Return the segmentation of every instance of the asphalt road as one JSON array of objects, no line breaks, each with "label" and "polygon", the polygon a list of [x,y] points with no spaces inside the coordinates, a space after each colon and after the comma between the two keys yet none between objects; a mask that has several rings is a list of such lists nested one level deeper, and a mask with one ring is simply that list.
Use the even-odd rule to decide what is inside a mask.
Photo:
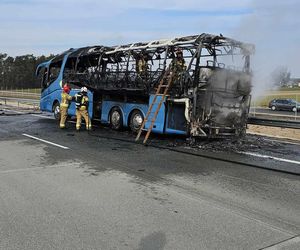
[{"label": "asphalt road", "polygon": [[[130,133],[124,132],[118,133],[102,127],[89,134],[85,131],[76,133],[72,122],[67,130],[59,130],[56,122],[46,114],[25,114],[5,110],[0,117],[0,249],[164,249],[300,249],[300,176],[295,175],[192,155],[131,143],[134,138]],[[264,166],[300,168],[300,145],[279,143],[270,141],[270,145],[258,141],[260,147],[249,145],[249,150],[244,153],[262,153],[268,157],[235,153],[226,149],[216,150],[216,147],[222,147],[221,141],[201,153],[214,154],[228,158]],[[168,144],[171,138],[155,138],[155,143]],[[182,145],[177,146],[188,151],[195,152],[195,148]],[[236,148],[244,148],[241,144]]]}]

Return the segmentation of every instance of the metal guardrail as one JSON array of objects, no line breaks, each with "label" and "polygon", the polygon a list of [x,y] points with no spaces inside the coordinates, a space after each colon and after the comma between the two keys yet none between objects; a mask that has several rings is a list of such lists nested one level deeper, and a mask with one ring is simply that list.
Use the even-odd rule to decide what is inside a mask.
[{"label": "metal guardrail", "polygon": [[4,97],[3,97],[0,97],[0,104],[3,103],[4,103],[4,105],[12,104],[13,103],[17,103],[17,105],[19,108],[21,104],[31,106],[33,106],[34,110],[39,109],[40,102],[39,100],[23,98]]},{"label": "metal guardrail", "polygon": [[0,90],[0,96],[5,97],[25,98],[34,99],[40,99],[41,95],[40,93],[29,92],[23,91],[6,91]]},{"label": "metal guardrail", "polygon": [[265,119],[254,117],[249,117],[248,120],[248,124],[259,125],[276,127],[291,128],[296,129],[300,129],[300,121],[289,121],[279,120],[269,119]]}]

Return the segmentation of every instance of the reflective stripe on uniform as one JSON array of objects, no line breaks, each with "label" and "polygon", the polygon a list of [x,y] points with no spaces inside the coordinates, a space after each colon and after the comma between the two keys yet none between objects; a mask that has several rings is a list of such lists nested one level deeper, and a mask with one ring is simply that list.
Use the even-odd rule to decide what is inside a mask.
[{"label": "reflective stripe on uniform", "polygon": [[72,99],[72,97],[66,93],[63,92],[61,95],[61,106],[64,107],[68,107],[71,99]]},{"label": "reflective stripe on uniform", "polygon": [[62,103],[61,102],[60,107],[68,108],[69,106],[69,104]]},{"label": "reflective stripe on uniform", "polygon": [[88,102],[89,101],[87,96],[83,96],[81,102],[81,106],[79,108],[80,112],[81,111],[87,110],[87,106]]}]

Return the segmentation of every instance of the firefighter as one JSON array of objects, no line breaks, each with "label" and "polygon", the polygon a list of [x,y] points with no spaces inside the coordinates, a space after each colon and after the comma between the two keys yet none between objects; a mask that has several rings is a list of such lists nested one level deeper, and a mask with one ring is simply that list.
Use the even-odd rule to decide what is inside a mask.
[{"label": "firefighter", "polygon": [[172,71],[175,76],[178,76],[175,78],[180,78],[180,76],[186,69],[185,61],[183,57],[183,55],[182,48],[181,50],[180,48],[176,50],[176,57],[172,59],[170,66],[170,70]]},{"label": "firefighter", "polygon": [[89,117],[88,110],[88,104],[89,102],[87,94],[87,89],[86,87],[82,87],[80,91],[80,92],[75,95],[76,113],[77,122],[76,123],[76,130],[78,131],[80,130],[82,118],[84,118],[86,124],[86,128],[87,130],[91,130],[92,126],[91,121]]},{"label": "firefighter", "polygon": [[66,83],[63,87],[63,90],[61,94],[60,112],[60,128],[63,129],[65,128],[66,119],[67,119],[69,105],[71,100],[72,100],[72,96],[69,95],[71,89],[69,85],[67,84]]},{"label": "firefighter", "polygon": [[145,54],[143,53],[141,53],[138,58],[137,60],[136,69],[136,70],[141,77],[145,77],[147,73],[147,60],[146,60],[147,58]]}]

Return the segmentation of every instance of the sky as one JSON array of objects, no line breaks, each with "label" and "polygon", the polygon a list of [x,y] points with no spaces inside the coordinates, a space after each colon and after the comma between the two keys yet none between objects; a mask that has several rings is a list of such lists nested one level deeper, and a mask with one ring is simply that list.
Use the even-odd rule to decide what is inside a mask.
[{"label": "sky", "polygon": [[300,77],[299,55],[300,31],[300,0],[226,0],[219,1],[203,0],[114,0],[0,0],[0,53],[7,53],[13,56],[25,54],[43,55],[41,54],[59,53],[67,49],[91,45],[116,45],[125,43],[175,37],[194,34],[200,34],[204,32],[218,34],[239,39],[246,42],[250,42],[256,44],[256,54],[253,60],[253,67],[255,71],[269,72],[278,66],[287,66],[294,77]]}]

